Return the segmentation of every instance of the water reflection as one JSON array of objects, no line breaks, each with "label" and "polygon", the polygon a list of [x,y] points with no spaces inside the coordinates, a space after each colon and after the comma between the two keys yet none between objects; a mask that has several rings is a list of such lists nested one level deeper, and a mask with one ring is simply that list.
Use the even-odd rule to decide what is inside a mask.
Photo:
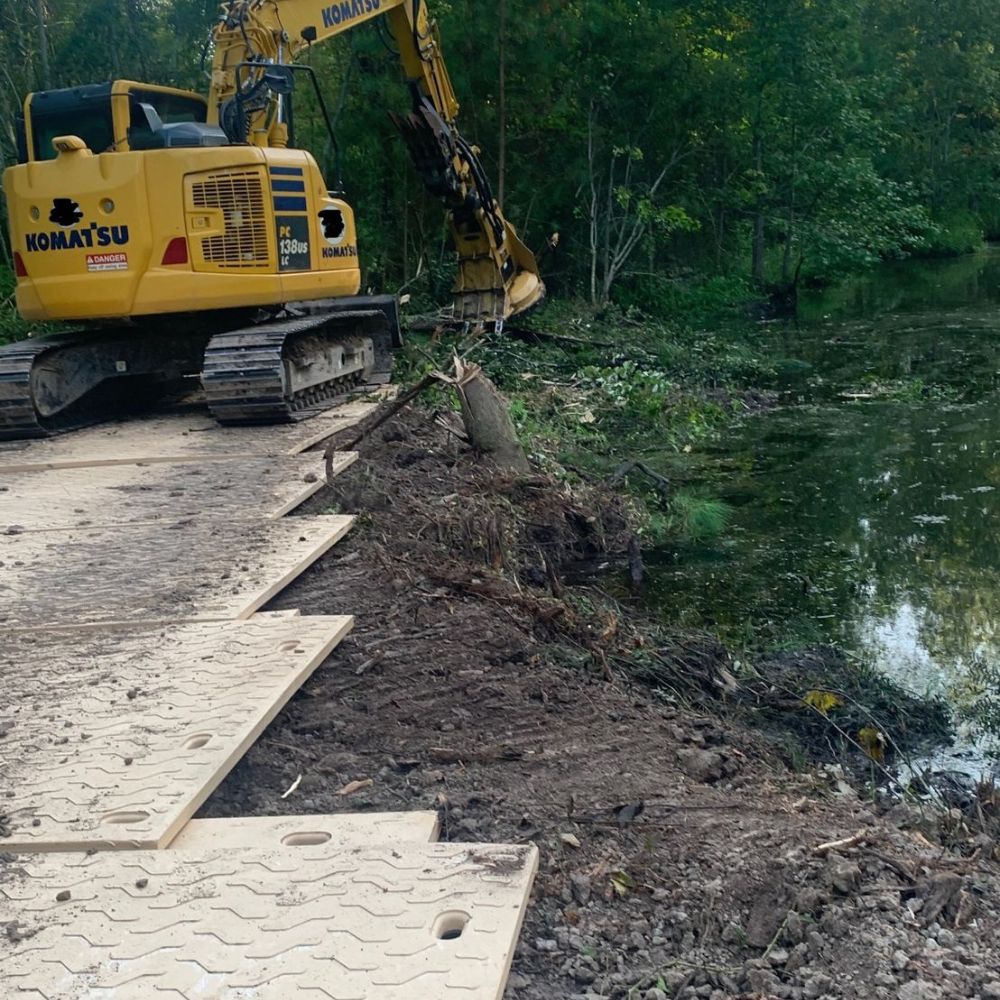
[{"label": "water reflection", "polygon": [[1000,417],[996,389],[1000,356],[1000,253],[950,263],[897,265],[855,285],[808,300],[800,324],[771,328],[766,334],[788,363],[779,366],[788,405],[754,418],[701,456],[688,484],[727,498],[737,509],[733,531],[716,546],[660,552],[655,577],[655,599],[692,624],[712,623],[728,640],[794,645],[821,640],[840,644],[918,693],[943,693],[967,715],[985,717],[1000,700],[1000,589]]}]

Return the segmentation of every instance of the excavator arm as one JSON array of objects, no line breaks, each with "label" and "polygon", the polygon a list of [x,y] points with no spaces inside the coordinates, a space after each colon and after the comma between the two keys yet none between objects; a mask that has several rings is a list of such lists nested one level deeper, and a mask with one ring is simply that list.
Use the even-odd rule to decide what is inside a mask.
[{"label": "excavator arm", "polygon": [[390,115],[406,143],[417,170],[429,192],[443,201],[458,258],[458,274],[453,288],[456,322],[500,323],[535,304],[545,295],[536,260],[504,215],[493,194],[477,149],[462,138],[456,123],[459,107],[443,57],[438,32],[422,0],[313,0],[227,0],[213,32],[214,49],[208,121],[222,125],[231,139],[265,146],[284,146],[288,140],[285,98],[270,68],[293,62],[301,50],[384,16],[410,87],[412,105],[408,115]]}]

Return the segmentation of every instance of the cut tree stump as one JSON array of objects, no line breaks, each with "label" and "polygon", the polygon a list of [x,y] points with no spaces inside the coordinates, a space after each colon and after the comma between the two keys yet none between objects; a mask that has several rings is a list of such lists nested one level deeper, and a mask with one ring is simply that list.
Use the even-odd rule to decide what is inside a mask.
[{"label": "cut tree stump", "polygon": [[508,403],[490,379],[485,376],[478,365],[465,362],[456,357],[453,383],[459,393],[463,422],[473,447],[495,461],[499,465],[525,474],[532,469],[517,437],[509,412]]}]

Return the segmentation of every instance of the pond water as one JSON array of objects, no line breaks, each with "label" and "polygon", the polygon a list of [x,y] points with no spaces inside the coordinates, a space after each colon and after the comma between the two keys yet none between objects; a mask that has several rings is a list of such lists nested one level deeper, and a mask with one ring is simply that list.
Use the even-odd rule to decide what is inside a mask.
[{"label": "pond water", "polygon": [[935,764],[975,771],[997,758],[1000,715],[1000,251],[954,261],[887,266],[851,285],[803,299],[798,322],[763,325],[757,333],[776,354],[782,405],[751,418],[671,472],[677,489],[723,498],[734,508],[731,526],[717,541],[658,551],[651,562],[652,599],[676,621],[713,629],[732,644],[797,647],[823,641],[835,644],[917,693],[942,695],[955,706],[961,733],[959,744],[936,759]]}]

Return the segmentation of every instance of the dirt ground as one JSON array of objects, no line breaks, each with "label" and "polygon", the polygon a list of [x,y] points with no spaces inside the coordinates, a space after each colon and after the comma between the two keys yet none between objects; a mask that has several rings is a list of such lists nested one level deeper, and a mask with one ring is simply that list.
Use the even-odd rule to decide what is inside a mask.
[{"label": "dirt ground", "polygon": [[[793,774],[768,742],[715,699],[677,697],[727,684],[722,652],[670,658],[664,684],[629,681],[628,663],[666,662],[644,644],[641,617],[591,587],[566,585],[571,568],[615,560],[629,543],[628,512],[623,502],[594,488],[572,492],[540,476],[517,481],[487,471],[423,413],[407,411],[361,444],[362,459],[298,513],[362,512],[352,533],[269,606],[317,614],[355,614],[356,629],[277,718],[201,811],[208,816],[437,808],[445,840],[537,843],[542,862],[506,994],[509,1000],[567,1000],[571,998],[864,998],[868,1000],[1000,999],[1000,872],[992,840],[970,830],[955,838],[956,818],[859,796],[834,766]],[[373,784],[345,798],[336,792],[359,778]],[[297,791],[280,799],[299,774]]]}]

